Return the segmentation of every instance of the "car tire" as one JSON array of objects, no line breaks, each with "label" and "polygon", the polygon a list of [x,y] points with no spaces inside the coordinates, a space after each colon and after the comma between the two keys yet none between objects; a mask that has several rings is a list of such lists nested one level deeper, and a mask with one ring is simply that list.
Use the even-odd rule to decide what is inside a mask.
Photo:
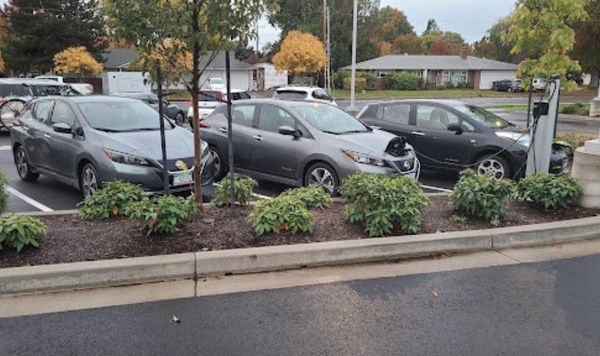
[{"label": "car tire", "polygon": [[476,169],[477,173],[484,174],[499,180],[506,179],[511,179],[511,168],[507,161],[503,158],[499,156],[489,155],[484,156],[477,160]]},{"label": "car tire", "polygon": [[320,187],[324,189],[327,193],[333,196],[338,194],[339,183],[339,179],[337,174],[335,170],[328,164],[323,162],[319,162],[310,166],[306,171],[304,178],[304,187]]},{"label": "car tire", "polygon": [[102,182],[94,165],[90,163],[86,163],[81,170],[79,177],[79,182],[80,190],[84,198],[93,194],[98,190],[102,188]]},{"label": "car tire", "polygon": [[29,163],[25,149],[21,146],[18,146],[14,152],[14,158],[17,171],[19,176],[21,180],[28,182],[34,182],[39,178],[39,174],[32,172],[31,167]]},{"label": "car tire", "polygon": [[225,160],[222,154],[219,149],[214,146],[210,145],[209,148],[209,152],[213,155],[215,171],[214,178],[215,182],[221,180],[226,174],[228,169],[227,168]]},{"label": "car tire", "polygon": [[175,123],[179,126],[183,126],[185,123],[185,116],[183,112],[178,112],[175,117]]}]

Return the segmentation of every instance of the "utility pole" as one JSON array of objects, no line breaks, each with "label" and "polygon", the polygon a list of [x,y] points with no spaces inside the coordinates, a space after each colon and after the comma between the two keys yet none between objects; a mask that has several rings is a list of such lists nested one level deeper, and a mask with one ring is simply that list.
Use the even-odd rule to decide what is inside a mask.
[{"label": "utility pole", "polygon": [[351,86],[350,101],[350,105],[349,110],[356,111],[355,102],[355,96],[356,62],[356,58],[357,36],[357,15],[358,9],[357,0],[353,0],[353,18],[352,41],[352,53],[351,76]]},{"label": "utility pole", "polygon": [[[326,47],[327,41],[327,0],[323,0],[323,7],[322,38],[323,43]],[[327,61],[323,69],[323,85],[326,90],[327,88]]]},{"label": "utility pole", "polygon": [[331,74],[331,26],[330,9],[331,8],[327,7],[327,40],[326,44],[327,54],[327,82],[328,92],[331,96],[332,85]]}]

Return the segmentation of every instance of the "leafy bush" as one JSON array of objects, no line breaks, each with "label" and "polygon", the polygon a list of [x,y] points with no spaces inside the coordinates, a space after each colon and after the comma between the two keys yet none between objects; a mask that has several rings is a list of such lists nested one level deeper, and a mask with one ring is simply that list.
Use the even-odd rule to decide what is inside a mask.
[{"label": "leafy bush", "polygon": [[24,247],[29,246],[39,247],[38,239],[47,235],[47,227],[43,222],[38,219],[33,217],[12,214],[8,215],[0,216],[0,250],[2,249],[2,245],[7,245],[13,248],[19,253]]},{"label": "leafy bush", "polygon": [[422,79],[417,75],[410,73],[394,73],[391,77],[391,83],[392,89],[397,90],[419,90],[422,86]]},{"label": "leafy bush", "polygon": [[559,112],[565,114],[575,114],[579,115],[588,116],[590,111],[590,106],[589,104],[579,103],[575,103],[571,104],[564,104],[559,107]]},{"label": "leafy bush", "polygon": [[376,75],[372,73],[368,72],[364,72],[363,74],[362,72],[362,77],[365,78],[367,87],[367,89],[375,89],[376,84],[378,79]]},{"label": "leafy bush", "polygon": [[[368,89],[367,88],[367,80],[366,78],[356,77],[355,80],[355,87],[356,91],[360,91]],[[346,90],[350,90],[351,86],[351,78],[348,77],[343,79],[343,88]]]},{"label": "leafy bush", "polygon": [[350,202],[345,206],[344,213],[346,218],[350,223],[361,222],[366,222],[366,233],[370,236],[381,236],[385,234],[389,234],[395,225],[399,225],[404,233],[415,234],[420,230],[422,210],[427,206],[429,202],[422,189],[415,179],[408,177],[389,177],[363,173],[358,173],[345,178],[340,190],[342,196]]},{"label": "leafy bush", "polygon": [[575,179],[566,175],[562,175],[558,176],[547,173],[539,173],[527,177],[521,180],[517,186],[517,196],[520,200],[527,201],[547,209],[556,209],[560,207],[564,208],[582,194],[582,189]]},{"label": "leafy bush", "polygon": [[318,208],[322,209],[330,206],[332,202],[332,197],[322,189],[317,187],[305,187],[303,188],[297,188],[286,191],[279,196],[285,197],[289,197],[296,198],[302,202],[307,208],[311,209]]},{"label": "leafy bush", "polygon": [[193,215],[197,210],[197,206],[192,195],[186,199],[170,195],[151,199],[147,199],[133,203],[128,207],[126,212],[130,219],[134,220],[139,226],[142,232],[145,232],[147,236],[154,233],[161,234],[174,233],[184,223],[190,220]]},{"label": "leafy bush", "polygon": [[[258,184],[253,178],[236,178],[234,179],[235,191],[235,200],[241,205],[247,205],[252,198],[253,190]],[[227,178],[218,183],[217,182],[215,195],[211,203],[216,206],[222,206],[230,203],[231,191],[231,180]]]},{"label": "leafy bush", "polygon": [[104,187],[86,198],[79,210],[79,214],[85,219],[107,219],[112,216],[122,215],[130,204],[143,200],[146,196],[142,188],[133,184],[121,181],[106,182]]},{"label": "leafy bush", "polygon": [[249,217],[250,224],[255,233],[259,236],[272,232],[277,234],[288,231],[294,233],[312,233],[314,229],[314,216],[298,198],[290,196],[281,196],[271,200],[264,200],[257,202]]},{"label": "leafy bush", "polygon": [[0,171],[0,214],[4,212],[6,209],[8,202],[8,193],[5,191],[7,183],[6,178],[4,174],[4,172]]},{"label": "leafy bush", "polygon": [[487,175],[479,174],[470,169],[461,172],[461,177],[455,187],[449,198],[454,210],[459,213],[464,213],[476,216],[489,222],[493,225],[497,226],[506,214],[506,205],[513,191],[513,185],[511,181],[507,180],[500,181]]}]

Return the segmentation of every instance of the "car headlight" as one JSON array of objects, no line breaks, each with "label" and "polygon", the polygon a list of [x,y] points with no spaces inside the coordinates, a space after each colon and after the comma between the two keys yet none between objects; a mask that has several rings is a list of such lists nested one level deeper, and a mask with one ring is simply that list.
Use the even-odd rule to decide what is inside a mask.
[{"label": "car headlight", "polygon": [[144,158],[127,154],[109,149],[105,149],[104,151],[108,158],[115,162],[123,164],[135,165],[146,166],[151,166],[150,162]]},{"label": "car headlight", "polygon": [[530,147],[531,140],[530,135],[526,133],[525,134],[517,132],[503,131],[498,131],[494,133],[499,137],[505,140],[513,142],[516,142],[526,147]]},{"label": "car headlight", "polygon": [[380,167],[382,167],[386,166],[386,164],[382,159],[370,156],[366,154],[356,152],[348,150],[342,150],[343,153],[348,157],[354,161],[361,164],[365,164],[372,165]]}]

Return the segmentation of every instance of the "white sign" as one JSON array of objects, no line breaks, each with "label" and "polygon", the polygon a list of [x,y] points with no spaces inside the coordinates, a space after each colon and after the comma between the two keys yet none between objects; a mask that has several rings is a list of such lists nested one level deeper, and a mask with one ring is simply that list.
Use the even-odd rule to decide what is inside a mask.
[{"label": "white sign", "polygon": [[151,93],[151,86],[147,77],[146,78],[142,72],[102,72],[103,93],[107,95],[118,93]]}]

